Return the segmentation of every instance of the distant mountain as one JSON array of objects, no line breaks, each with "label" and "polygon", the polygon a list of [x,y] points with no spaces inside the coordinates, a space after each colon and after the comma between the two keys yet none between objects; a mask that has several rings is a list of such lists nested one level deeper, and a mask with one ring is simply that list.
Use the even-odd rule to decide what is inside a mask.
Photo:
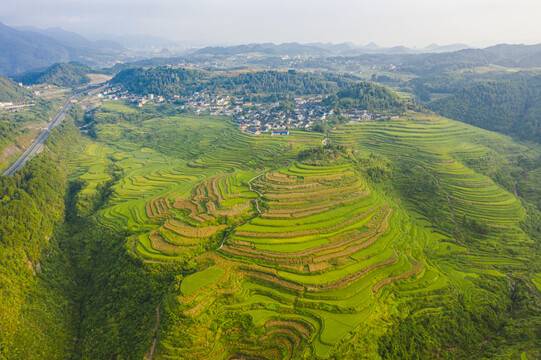
[{"label": "distant mountain", "polygon": [[181,45],[176,42],[166,38],[157,36],[140,34],[136,35],[126,35],[104,34],[90,34],[86,36],[90,39],[97,41],[103,41],[104,39],[115,42],[122,45],[124,47],[132,49],[160,48],[177,47]]},{"label": "distant mountain", "polygon": [[114,61],[123,50],[119,45],[109,42],[94,43],[76,34],[68,32],[58,28],[46,29],[45,30],[29,27],[23,28],[24,30],[12,28],[0,23],[0,74],[13,75],[29,71],[34,69],[47,67],[57,62],[79,61],[91,65],[103,64]]},{"label": "distant mountain", "polygon": [[347,51],[347,55],[362,54],[418,54],[435,53],[452,52],[456,51],[471,48],[467,45],[463,44],[455,44],[440,46],[436,44],[432,44],[424,48],[419,49],[415,48],[409,48],[405,46],[381,47],[376,44],[372,42],[367,45],[363,46],[355,46],[351,47],[351,49]]},{"label": "distant mountain", "polygon": [[64,30],[59,27],[57,27],[42,29],[30,26],[24,26],[22,27],[13,27],[16,29],[38,33],[48,36],[58,41],[63,44],[78,50],[87,51],[98,50],[101,52],[110,52],[117,54],[126,50],[122,45],[109,39],[107,40],[103,40],[91,41],[79,34]]},{"label": "distant mountain", "polygon": [[263,44],[254,44],[240,45],[225,47],[206,47],[195,52],[192,56],[203,55],[212,55],[216,56],[223,55],[229,56],[236,55],[254,53],[260,53],[269,55],[284,56],[320,56],[331,55],[332,52],[323,48],[316,46],[297,44],[299,43],[285,43],[277,45],[272,43],[265,43]]},{"label": "distant mountain", "polygon": [[22,102],[25,100],[33,98],[32,92],[23,87],[20,86],[16,83],[5,77],[0,76],[0,102],[11,102],[15,103]]},{"label": "distant mountain", "polygon": [[530,68],[535,67],[541,67],[541,52],[537,52],[537,53],[532,54],[521,59],[519,62],[520,67]]},{"label": "distant mountain", "polygon": [[92,42],[80,35],[72,32],[66,31],[58,27],[43,29],[38,28],[33,26],[21,26],[17,27],[13,27],[13,29],[24,31],[28,31],[45,35],[50,37],[66,45],[83,46],[92,46]]},{"label": "distant mountain", "polygon": [[0,74],[5,74],[9,75],[23,72],[35,68],[47,66],[58,61],[70,61],[70,52],[68,48],[56,40],[48,36],[28,31],[19,31],[6,26],[0,22],[0,47],[2,50],[0,53]]},{"label": "distant mountain", "polygon": [[44,83],[64,87],[80,85],[90,82],[90,78],[86,75],[93,71],[89,66],[79,63],[71,62],[73,63],[56,63],[45,70],[40,72],[33,72],[14,77],[14,81],[21,82],[25,85],[36,84],[42,84]]},{"label": "distant mountain", "polygon": [[429,53],[433,53],[452,52],[472,48],[468,45],[464,44],[455,44],[445,45],[441,46],[436,44],[432,44],[421,50],[421,51]]},{"label": "distant mountain", "polygon": [[381,48],[376,44],[377,43],[371,42],[365,46],[362,47],[366,49],[371,49],[376,50]]},{"label": "distant mountain", "polygon": [[504,66],[515,66],[516,64],[513,60],[499,56],[493,53],[480,49],[465,49],[460,51],[430,54],[422,54],[410,57],[406,59],[400,68],[401,71],[410,72],[422,76],[433,75],[435,74],[472,68],[492,64]]},{"label": "distant mountain", "polygon": [[355,48],[355,45],[351,43],[341,43],[337,44],[329,43],[323,43],[318,42],[314,43],[310,43],[306,44],[308,46],[317,47],[333,53],[337,53],[337,54],[349,51]]},{"label": "distant mountain", "polygon": [[501,44],[493,46],[483,49],[486,51],[497,55],[501,57],[508,58],[518,62],[522,61],[521,60],[530,56],[541,52],[541,44],[534,45],[512,44]]}]

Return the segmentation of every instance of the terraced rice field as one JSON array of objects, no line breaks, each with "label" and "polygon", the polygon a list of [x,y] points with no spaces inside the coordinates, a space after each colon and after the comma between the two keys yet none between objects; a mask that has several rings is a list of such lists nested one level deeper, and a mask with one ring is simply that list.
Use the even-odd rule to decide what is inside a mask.
[{"label": "terraced rice field", "polygon": [[[377,318],[375,311],[389,294],[389,289],[408,284],[412,292],[419,288],[414,283],[423,282],[427,286],[437,281],[424,262],[412,256],[413,248],[427,239],[426,233],[412,225],[411,221],[373,192],[350,164],[332,164],[317,166],[295,162],[291,166],[265,172],[253,177],[248,187],[242,191],[252,203],[258,200],[261,213],[253,205],[246,221],[233,222],[223,242],[216,251],[199,255],[195,261],[212,265],[203,272],[213,271],[223,275],[213,278],[213,283],[204,285],[194,290],[181,290],[181,295],[175,299],[175,311],[194,320],[193,328],[183,330],[190,333],[207,326],[207,314],[237,312],[249,314],[260,333],[251,340],[251,352],[274,348],[291,356],[297,356],[306,351],[323,358],[347,334],[371,317]],[[197,219],[202,213],[197,212],[204,207],[196,201],[210,201],[217,206],[232,197],[228,187],[219,185],[232,182],[231,176],[220,176],[208,179],[197,186],[190,199],[174,200],[178,207],[186,210],[187,216],[198,222],[213,224],[214,218]],[[240,351],[234,344],[210,347],[206,346],[208,334],[200,338],[195,335],[192,340],[199,344],[188,348],[180,348],[173,338],[163,340],[163,358],[175,355],[184,358],[220,358],[226,353]],[[182,280],[191,282],[202,273],[198,272]],[[444,286],[446,282],[442,279],[433,288]],[[241,211],[230,214],[242,219]],[[433,279],[424,279],[429,273]]]},{"label": "terraced rice field", "polygon": [[521,204],[513,194],[503,189],[486,176],[474,171],[466,165],[471,159],[490,158],[490,154],[496,149],[515,147],[514,151],[527,155],[533,151],[525,146],[520,147],[503,136],[483,131],[461,123],[441,118],[426,118],[419,115],[412,115],[412,117],[393,121],[360,125],[347,125],[342,128],[343,132],[331,134],[331,139],[339,144],[352,146],[361,152],[375,152],[383,154],[398,163],[406,160],[427,173],[436,181],[438,187],[443,192],[446,204],[442,208],[454,231],[444,233],[445,237],[452,238],[461,230],[463,217],[474,219],[487,225],[490,232],[485,238],[475,240],[486,244],[488,254],[469,254],[461,258],[470,266],[485,267],[496,264],[520,265],[525,259],[497,254],[493,246],[504,238],[518,246],[528,246],[532,244],[518,227],[518,223],[524,218],[524,210]]},{"label": "terraced rice field", "polygon": [[[396,165],[406,159],[433,178],[444,197],[442,208],[449,226],[437,228],[422,217],[412,199],[398,199],[383,188],[371,185],[354,162],[346,159],[315,164],[296,160],[298,151],[321,145],[322,133],[292,132],[290,137],[251,136],[238,132],[225,119],[188,116],[170,117],[144,121],[139,128],[129,123],[106,124],[97,129],[98,141],[86,143],[76,177],[86,181],[85,195],[95,194],[98,185],[121,173],[108,204],[99,211],[99,222],[116,229],[127,229],[136,234],[127,240],[135,254],[148,262],[190,261],[196,272],[183,278],[178,289],[163,301],[171,324],[159,337],[154,359],[216,359],[257,356],[269,359],[296,358],[325,358],[347,344],[351,338],[371,344],[390,324],[389,318],[399,316],[397,304],[432,295],[449,285],[486,275],[504,277],[508,270],[522,268],[530,259],[493,250],[503,241],[527,247],[531,242],[517,225],[524,218],[524,209],[514,195],[498,186],[490,179],[467,166],[469,159],[490,155],[494,148],[508,146],[505,138],[451,121],[413,115],[401,120],[345,126],[330,134],[329,141],[347,147],[360,158],[371,152],[384,155]],[[459,238],[462,217],[479,220],[490,228],[490,234],[475,241],[486,246],[486,251],[473,252]],[[367,345],[367,359],[377,350]],[[539,287],[539,273],[531,279]]]}]

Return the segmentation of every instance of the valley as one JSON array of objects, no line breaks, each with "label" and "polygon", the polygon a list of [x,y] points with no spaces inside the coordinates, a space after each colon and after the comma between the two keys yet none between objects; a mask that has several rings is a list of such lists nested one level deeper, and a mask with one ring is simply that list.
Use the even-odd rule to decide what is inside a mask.
[{"label": "valley", "polygon": [[538,359],[541,355],[541,150],[537,45],[498,46],[476,49],[433,46],[423,49],[365,47],[345,44],[257,44],[191,49],[177,56],[139,59],[142,49],[131,53],[113,43],[91,42],[76,46],[65,40],[74,37],[57,30],[11,30],[0,24],[0,32],[14,35],[9,40],[57,37],[47,43],[59,52],[68,51],[75,62],[50,64],[56,53],[38,62],[39,53],[27,53],[37,44],[27,43],[19,64],[4,64],[12,79],[0,77],[0,168],[5,174],[0,179],[0,359],[198,359],[249,360],[314,359]]}]

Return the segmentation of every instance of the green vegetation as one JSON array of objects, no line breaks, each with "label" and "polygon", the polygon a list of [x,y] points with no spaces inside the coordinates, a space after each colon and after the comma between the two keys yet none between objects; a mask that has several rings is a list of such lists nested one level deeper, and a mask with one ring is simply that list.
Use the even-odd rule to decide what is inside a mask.
[{"label": "green vegetation", "polygon": [[45,125],[58,111],[65,101],[64,97],[60,96],[50,100],[34,99],[32,105],[24,107],[15,112],[11,112],[6,110],[0,110],[0,171],[7,169],[24,151]]},{"label": "green vegetation", "polygon": [[0,102],[6,102],[19,103],[31,100],[34,98],[32,93],[26,89],[20,86],[7,78],[0,76]]},{"label": "green vegetation", "polygon": [[0,335],[0,359],[54,359],[63,358],[72,352],[77,314],[71,294],[72,278],[55,234],[56,226],[62,219],[64,212],[63,194],[66,187],[66,160],[78,137],[77,129],[70,123],[55,130],[47,143],[49,149],[39,155],[14,176],[0,178],[1,219],[0,224],[0,307],[1,330]]},{"label": "green vegetation", "polygon": [[379,112],[402,113],[406,110],[406,104],[385,87],[365,82],[353,86],[340,91],[335,95],[331,95],[322,102],[322,105],[346,109],[357,108],[363,109],[372,112]]},{"label": "green vegetation", "polygon": [[193,92],[202,90],[203,86],[203,81],[207,81],[212,77],[212,73],[206,72],[201,70],[180,68],[164,67],[158,67],[146,69],[140,68],[123,70],[110,81],[115,84],[121,84],[130,92],[142,94],[153,94],[170,97],[174,95],[186,95]]},{"label": "green vegetation", "polygon": [[182,68],[164,67],[156,67],[147,69],[142,68],[123,70],[110,81],[115,84],[121,84],[130,92],[141,94],[154,94],[169,97],[176,95],[188,95],[196,91],[202,92],[223,93],[246,96],[254,96],[273,101],[287,96],[328,94],[333,93],[351,84],[352,76],[339,76],[331,74],[315,74],[291,71],[264,71],[242,72],[222,74],[214,72]]},{"label": "green vegetation", "polygon": [[57,63],[40,72],[32,72],[14,77],[14,81],[21,82],[25,85],[36,84],[46,84],[55,85],[61,87],[71,87],[88,83],[90,79],[87,74],[93,71],[89,66],[75,62],[70,63]]},{"label": "green vegetation", "polygon": [[539,101],[541,93],[541,77],[534,77],[522,82],[491,82],[464,89],[449,97],[441,99],[429,104],[429,108],[447,117],[462,121],[479,127],[500,132],[506,134],[516,136],[520,138],[539,142],[541,138],[541,105]]},{"label": "green vegetation", "polygon": [[[222,359],[239,358],[284,359],[535,358],[541,356],[540,262],[541,200],[538,195],[541,147],[455,121],[406,110],[404,103],[386,89],[363,83],[342,91],[337,84],[312,88],[309,81],[327,75],[300,75],[293,72],[252,72],[235,84],[235,75],[216,75],[184,69],[150,69],[152,86],[165,88],[173,94],[194,86],[267,96],[282,93],[302,82],[307,91],[337,92],[336,108],[360,107],[402,113],[401,118],[346,125],[338,118],[321,133],[292,130],[289,136],[251,135],[240,132],[229,118],[180,114],[170,105],[137,107],[110,100],[83,117],[75,109],[71,115],[78,125],[86,125],[89,137],[79,137],[70,121],[55,133],[42,158],[51,158],[36,170],[40,156],[14,178],[3,179],[2,201],[9,205],[5,218],[22,219],[16,227],[9,221],[0,222],[5,257],[17,260],[15,269],[2,264],[2,314],[10,331],[0,339],[5,358],[44,358],[117,359]],[[37,339],[22,330],[35,328],[41,319],[56,319],[63,312],[61,322],[44,321]],[[164,74],[175,75],[185,76],[186,89],[180,80],[159,84]],[[33,276],[27,261],[36,262],[42,260],[42,275]],[[36,304],[37,294],[49,294],[53,305]],[[6,279],[15,279],[27,287],[13,287]],[[35,202],[25,214],[26,202]]]},{"label": "green vegetation", "polygon": [[212,267],[205,270],[198,272],[187,277],[181,282],[181,290],[184,295],[189,295],[200,288],[202,288],[214,283],[222,276],[226,273],[221,269],[216,267]]},{"label": "green vegetation", "polygon": [[[98,200],[97,221],[126,235],[127,252],[175,279],[146,277],[161,297],[160,324],[154,358],[224,358],[256,355],[271,359],[313,357],[419,358],[434,357],[496,356],[507,357],[523,352],[536,357],[535,332],[539,329],[540,317],[533,290],[539,274],[536,205],[512,196],[515,176],[521,175],[517,189],[531,190],[541,149],[518,144],[507,138],[449,120],[406,113],[402,119],[357,125],[348,123],[328,132],[328,144],[320,147],[322,134],[293,131],[289,137],[251,136],[238,132],[227,119],[174,114],[168,106],[136,108],[110,101],[86,118],[94,138],[85,140],[81,154],[72,160],[73,178],[85,181],[77,196],[80,213]],[[160,300],[154,296],[151,301],[139,306],[153,313]],[[144,335],[141,327],[141,343],[150,348],[151,330]],[[408,339],[424,339],[411,344]]]}]

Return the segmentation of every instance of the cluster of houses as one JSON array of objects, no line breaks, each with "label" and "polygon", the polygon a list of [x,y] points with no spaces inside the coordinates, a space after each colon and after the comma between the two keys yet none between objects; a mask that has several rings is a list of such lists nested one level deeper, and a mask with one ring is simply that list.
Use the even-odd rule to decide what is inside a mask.
[{"label": "cluster of houses", "polygon": [[208,93],[200,92],[195,92],[188,96],[179,97],[181,105],[177,106],[179,110],[192,112],[197,115],[204,114],[208,114],[214,116],[225,116],[234,117],[243,110],[244,97],[231,97],[228,95],[212,95]]},{"label": "cluster of houses", "polygon": [[[233,117],[236,120],[240,130],[253,135],[258,135],[264,132],[269,132],[273,135],[289,135],[289,129],[301,129],[310,130],[315,122],[323,122],[327,121],[329,117],[335,115],[333,108],[321,105],[322,96],[313,96],[311,97],[298,97],[294,99],[293,108],[285,109],[278,103],[260,104],[250,104],[251,106],[245,107],[242,112]],[[341,112],[340,116],[344,118],[350,123],[358,123],[384,117],[386,115],[368,113],[366,110],[356,109],[352,109]]]},{"label": "cluster of houses", "polygon": [[131,94],[126,90],[124,90],[120,87],[110,86],[95,95],[98,99],[107,100],[120,100],[133,103],[136,103],[138,107],[142,107],[145,103],[154,103],[159,104],[168,102],[164,97],[160,96],[155,96],[154,94],[142,95]]},{"label": "cluster of houses", "polygon": [[[331,107],[321,105],[324,96],[320,95],[304,97],[297,97],[286,106],[278,102],[264,103],[254,103],[241,96],[217,95],[201,92],[195,92],[187,96],[176,95],[168,99],[150,94],[144,96],[132,94],[122,88],[113,86],[105,89],[95,96],[103,100],[120,100],[135,103],[140,107],[147,103],[173,103],[179,111],[190,112],[197,115],[204,114],[216,116],[227,116],[235,120],[240,130],[252,135],[258,135],[262,133],[269,133],[273,135],[289,135],[289,129],[303,129],[310,130],[315,122],[326,122],[330,116],[335,115]],[[342,110],[341,116],[351,123],[357,123],[379,118],[385,116],[380,114],[372,114],[360,109]]]},{"label": "cluster of houses", "polygon": [[289,135],[289,129],[310,129],[314,122],[319,120],[324,121],[328,116],[333,114],[333,110],[319,105],[322,99],[321,95],[312,97],[298,97],[294,99],[293,107],[284,108],[279,102],[263,104],[247,104],[242,112],[234,117],[240,130],[253,135],[257,135],[266,132],[276,135]]}]

